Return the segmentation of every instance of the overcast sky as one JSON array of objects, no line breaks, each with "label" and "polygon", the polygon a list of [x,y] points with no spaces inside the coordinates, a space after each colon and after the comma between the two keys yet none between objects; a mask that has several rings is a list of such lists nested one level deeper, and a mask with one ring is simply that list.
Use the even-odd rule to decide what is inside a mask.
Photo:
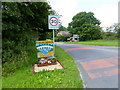
[{"label": "overcast sky", "polygon": [[61,19],[62,23],[63,26],[67,27],[68,26],[68,22],[69,24],[72,20],[72,17],[78,13],[84,11],[88,12],[90,11],[94,13],[96,18],[100,20],[101,22],[101,26],[103,27],[107,27],[113,24],[118,22],[118,3],[120,0],[46,0],[50,2],[51,7],[61,15],[62,15]]}]

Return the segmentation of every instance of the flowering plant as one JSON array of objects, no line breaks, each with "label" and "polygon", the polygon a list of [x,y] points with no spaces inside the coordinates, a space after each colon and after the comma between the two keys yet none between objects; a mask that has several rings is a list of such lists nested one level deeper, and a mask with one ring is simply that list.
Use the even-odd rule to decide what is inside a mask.
[{"label": "flowering plant", "polygon": [[42,64],[55,63],[56,61],[56,59],[54,58],[50,58],[52,59],[44,58],[46,59],[40,58],[42,59],[38,59],[38,64]]}]

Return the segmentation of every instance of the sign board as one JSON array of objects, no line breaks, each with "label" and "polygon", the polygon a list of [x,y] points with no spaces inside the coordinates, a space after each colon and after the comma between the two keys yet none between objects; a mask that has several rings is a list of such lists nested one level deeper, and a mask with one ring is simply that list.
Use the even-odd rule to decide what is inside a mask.
[{"label": "sign board", "polygon": [[39,52],[37,54],[38,58],[51,57],[53,56],[54,52],[53,50],[54,46],[53,40],[46,40],[42,41],[36,41],[36,47]]},{"label": "sign board", "polygon": [[74,38],[79,38],[79,35],[73,35]]},{"label": "sign board", "polygon": [[48,15],[48,28],[51,29],[59,29],[59,19],[58,15]]}]

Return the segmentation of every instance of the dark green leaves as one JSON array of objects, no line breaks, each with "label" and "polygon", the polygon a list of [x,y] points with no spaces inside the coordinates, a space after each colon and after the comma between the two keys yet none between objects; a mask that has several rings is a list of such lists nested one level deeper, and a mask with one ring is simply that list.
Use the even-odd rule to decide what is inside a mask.
[{"label": "dark green leaves", "polygon": [[[48,26],[48,16],[50,12],[48,11],[51,7],[45,2],[3,2],[2,5],[2,37],[3,45],[2,49],[3,57],[2,56],[3,63],[3,67],[5,70],[3,73],[4,75],[13,71],[16,71],[11,69],[15,68],[14,67],[13,65],[13,68],[6,67],[5,64],[8,65],[5,63],[11,63],[15,62],[17,66],[20,67],[19,63],[18,66],[17,63],[22,62],[21,65],[23,65],[26,61],[25,62],[27,55],[28,54],[22,54],[22,52],[27,53],[28,53],[28,49],[32,49],[27,47],[34,47],[35,43],[35,39],[36,41],[38,38],[42,40],[46,39],[49,35],[50,37],[50,31],[52,32],[52,30],[50,30],[47,28]],[[31,55],[34,55],[35,52],[30,51],[28,55],[31,53]],[[9,72],[5,71],[9,68]],[[25,57],[22,56],[26,55],[25,56]]]},{"label": "dark green leaves", "polygon": [[101,37],[100,33],[101,35],[101,29],[99,25],[100,25],[100,21],[94,17],[94,13],[90,12],[86,13],[88,12],[81,12],[77,14],[72,18],[72,22],[70,23],[69,24],[68,31],[69,29],[70,33],[75,34],[79,34],[80,36],[80,40],[89,40],[100,39]]}]

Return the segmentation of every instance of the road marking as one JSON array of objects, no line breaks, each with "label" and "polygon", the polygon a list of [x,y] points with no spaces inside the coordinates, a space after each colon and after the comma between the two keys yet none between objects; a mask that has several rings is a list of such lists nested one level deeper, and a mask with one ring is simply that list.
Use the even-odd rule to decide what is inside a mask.
[{"label": "road marking", "polygon": [[67,51],[79,49],[94,49],[92,48],[67,48],[69,49],[64,49]]},{"label": "road marking", "polygon": [[109,67],[112,67],[118,64],[117,57],[113,57],[113,58],[102,59],[96,60],[85,62],[80,62],[80,63],[86,71],[98,69]]},{"label": "road marking", "polygon": [[[99,78],[104,76],[108,76],[117,75],[120,70],[120,69],[116,69],[118,68],[107,71],[105,71],[98,73],[100,72],[97,73],[93,73],[95,74],[88,72],[87,71],[88,76],[92,79]],[[118,72],[118,70],[119,70],[119,71]]]},{"label": "road marking", "polygon": [[64,50],[68,51],[80,49],[85,49],[83,50],[87,49],[85,50],[91,49],[104,48],[119,48],[117,47],[109,47],[102,46],[98,47],[94,47],[82,48],[68,48]]},{"label": "road marking", "polygon": [[[90,72],[90,70],[95,71],[93,70],[108,68],[115,66],[117,66],[119,64],[118,59],[119,58],[120,58],[120,57],[112,57],[110,58],[96,60],[85,62],[80,62],[80,63],[84,69],[87,73],[90,78],[93,79],[98,78],[104,76],[111,76],[117,74],[118,74],[118,69],[117,68],[115,69],[110,70],[101,72],[93,73]],[[120,72],[120,69],[119,70]]]}]

